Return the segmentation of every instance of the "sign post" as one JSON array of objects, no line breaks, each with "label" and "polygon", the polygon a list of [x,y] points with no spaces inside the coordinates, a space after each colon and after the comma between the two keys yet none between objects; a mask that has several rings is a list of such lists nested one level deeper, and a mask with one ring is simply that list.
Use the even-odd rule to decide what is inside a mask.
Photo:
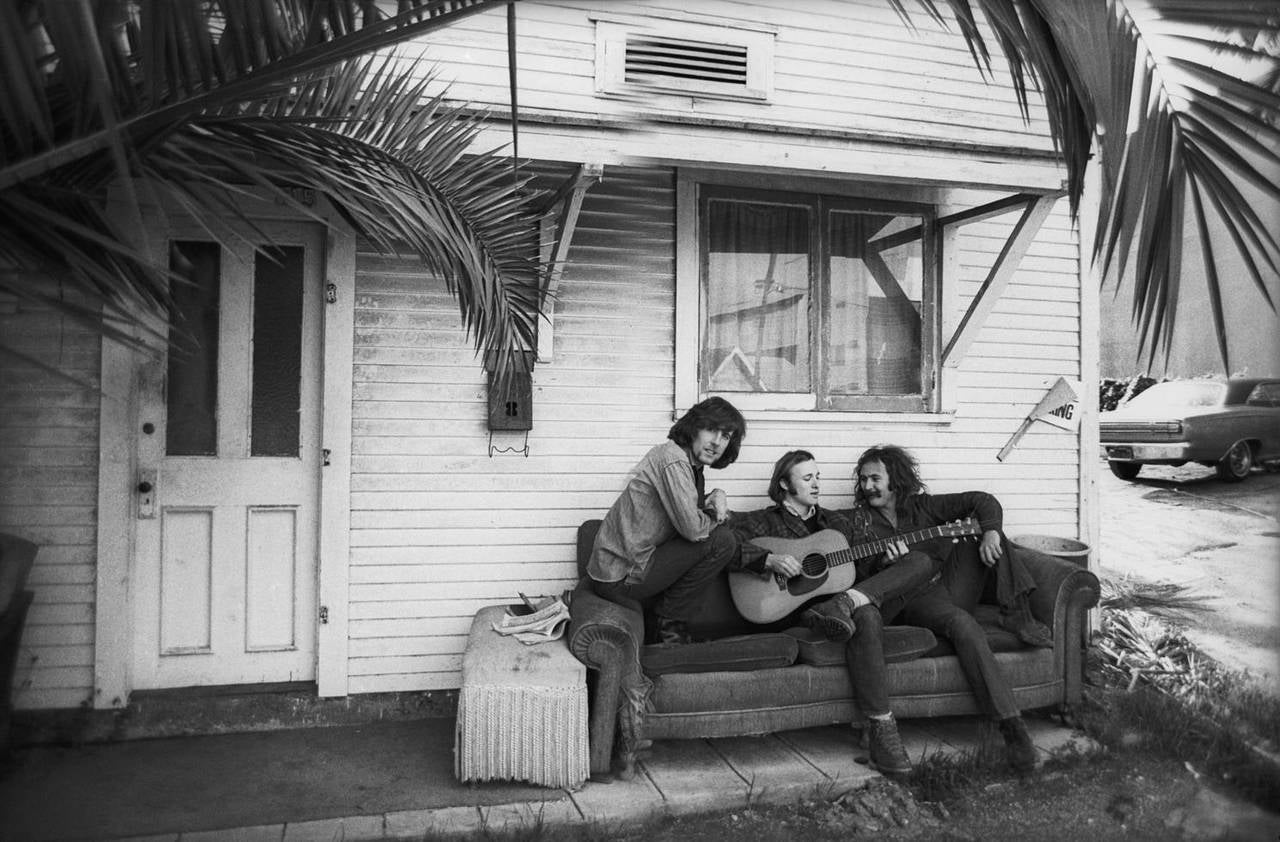
[{"label": "sign post", "polygon": [[1078,430],[1079,420],[1079,392],[1082,385],[1077,381],[1070,381],[1060,376],[1050,389],[1019,427],[997,455],[997,459],[1003,462],[1034,421],[1040,420],[1065,430]]}]

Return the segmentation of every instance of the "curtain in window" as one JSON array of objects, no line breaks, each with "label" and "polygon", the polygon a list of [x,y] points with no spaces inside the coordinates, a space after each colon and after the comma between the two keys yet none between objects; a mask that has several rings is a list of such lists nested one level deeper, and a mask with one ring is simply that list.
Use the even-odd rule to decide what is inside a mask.
[{"label": "curtain in window", "polygon": [[918,237],[898,243],[890,236],[921,224],[918,218],[866,213],[834,212],[829,215],[830,245],[830,342],[828,372],[828,392],[832,394],[901,395],[921,392],[921,243]]},{"label": "curtain in window", "polygon": [[810,365],[810,232],[809,209],[801,207],[713,199],[707,203],[708,242],[705,290],[707,323],[703,332],[703,388],[708,391],[741,392],[811,392]]}]

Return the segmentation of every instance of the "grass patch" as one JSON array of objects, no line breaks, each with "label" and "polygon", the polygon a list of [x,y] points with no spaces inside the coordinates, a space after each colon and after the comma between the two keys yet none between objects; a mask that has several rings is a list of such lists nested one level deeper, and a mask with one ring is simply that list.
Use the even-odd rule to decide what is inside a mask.
[{"label": "grass patch", "polygon": [[1118,750],[1141,748],[1183,761],[1192,772],[1222,783],[1244,799],[1268,808],[1280,801],[1280,698],[1265,689],[1251,675],[1228,669],[1199,651],[1182,632],[1179,626],[1204,606],[1181,586],[1164,583],[1150,584],[1125,579],[1119,583],[1104,583],[1101,633],[1091,654],[1089,702],[1081,712],[1081,726],[1103,745]]}]

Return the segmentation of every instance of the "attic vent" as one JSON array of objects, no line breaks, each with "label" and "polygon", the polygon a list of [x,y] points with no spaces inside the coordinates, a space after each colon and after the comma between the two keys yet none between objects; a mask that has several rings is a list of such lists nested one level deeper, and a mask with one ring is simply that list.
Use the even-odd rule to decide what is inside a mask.
[{"label": "attic vent", "polygon": [[633,36],[627,39],[624,74],[625,82],[647,84],[660,83],[664,80],[679,80],[734,85],[745,89],[747,85],[748,50],[746,46],[710,43],[677,38]]},{"label": "attic vent", "polygon": [[661,94],[665,93],[699,97],[767,101],[772,93],[772,65],[775,34],[771,31],[679,21],[626,20],[612,21],[597,19],[596,79],[598,92],[607,95]]}]

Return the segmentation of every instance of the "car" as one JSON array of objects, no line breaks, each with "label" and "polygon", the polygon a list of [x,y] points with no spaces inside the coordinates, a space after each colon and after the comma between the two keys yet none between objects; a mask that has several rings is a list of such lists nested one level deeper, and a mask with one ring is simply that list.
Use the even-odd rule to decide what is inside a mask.
[{"label": "car", "polygon": [[1236,483],[1246,478],[1254,465],[1280,460],[1280,378],[1240,378],[1225,380],[1202,379],[1167,381],[1152,385],[1116,409],[1099,415],[1100,443],[1112,474],[1123,480],[1135,479],[1144,465],[1181,465],[1191,462],[1213,467],[1223,480]]}]

